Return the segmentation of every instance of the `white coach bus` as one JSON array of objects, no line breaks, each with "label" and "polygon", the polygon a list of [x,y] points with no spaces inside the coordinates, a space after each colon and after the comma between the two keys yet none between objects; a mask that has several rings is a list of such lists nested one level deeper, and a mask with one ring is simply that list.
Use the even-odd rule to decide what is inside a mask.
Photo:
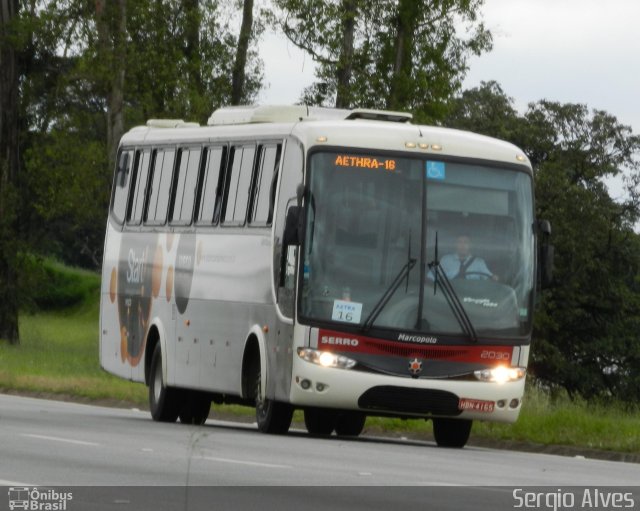
[{"label": "white coach bus", "polygon": [[532,168],[522,152],[511,144],[466,132],[411,124],[411,114],[378,111],[264,106],[217,109],[206,126],[174,120],[156,120],[130,130],[121,140],[106,233],[100,315],[100,357],[102,367],[114,375],[148,384],[151,413],[154,420],[203,424],[212,402],[255,405],[258,428],[267,433],[284,433],[289,429],[294,409],[303,409],[307,430],[314,435],[359,435],[368,415],[431,419],[437,444],[462,448],[468,439],[473,419],[513,423],[520,412],[531,337],[537,258],[549,263],[550,248],[536,238],[549,232],[548,222],[534,223]]}]

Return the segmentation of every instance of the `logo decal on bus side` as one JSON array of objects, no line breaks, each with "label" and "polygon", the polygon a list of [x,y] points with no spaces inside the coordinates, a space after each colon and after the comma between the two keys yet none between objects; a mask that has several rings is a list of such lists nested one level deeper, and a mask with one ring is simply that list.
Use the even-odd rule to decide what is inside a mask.
[{"label": "logo decal on bus side", "polygon": [[121,244],[117,277],[117,303],[121,338],[120,355],[123,362],[127,361],[134,367],[138,365],[144,351],[144,345],[151,309],[152,296],[157,297],[159,293],[163,267],[163,256],[162,249],[157,244],[157,236],[147,236],[143,235],[127,244]]}]

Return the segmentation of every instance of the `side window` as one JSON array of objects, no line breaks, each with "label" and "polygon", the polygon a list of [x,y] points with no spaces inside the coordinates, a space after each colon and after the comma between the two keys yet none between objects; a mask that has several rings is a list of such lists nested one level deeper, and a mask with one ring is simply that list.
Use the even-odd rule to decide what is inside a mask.
[{"label": "side window", "polygon": [[113,187],[113,194],[112,211],[115,218],[120,225],[125,221],[127,200],[131,171],[134,161],[134,150],[124,150],[120,152],[117,164]]},{"label": "side window", "polygon": [[222,199],[222,190],[223,174],[221,170],[225,166],[227,147],[208,147],[205,152],[205,162],[200,180],[196,221],[201,224],[216,224],[219,220],[219,215]]},{"label": "side window", "polygon": [[159,149],[156,150],[150,184],[149,199],[145,217],[145,223],[157,225],[163,224],[166,222],[175,156],[175,150],[171,149]]},{"label": "side window", "polygon": [[134,225],[140,224],[142,216],[151,157],[150,150],[136,151],[136,160],[135,165],[133,187],[129,196],[129,205],[127,215],[127,223]]},{"label": "side window", "polygon": [[227,176],[225,184],[225,198],[223,208],[223,223],[229,225],[243,225],[246,218],[255,153],[255,146],[237,146],[233,148],[230,171]]},{"label": "side window", "polygon": [[275,181],[274,177],[277,177],[277,169],[279,164],[281,145],[274,144],[261,146],[258,166],[253,189],[252,207],[250,219],[250,223],[254,225],[267,225],[271,224],[273,213],[273,208],[272,191],[275,190]]},{"label": "side window", "polygon": [[186,225],[191,223],[197,183],[201,152],[201,148],[180,149],[179,161],[179,165],[176,170],[173,195],[174,199],[170,218],[171,224]]}]

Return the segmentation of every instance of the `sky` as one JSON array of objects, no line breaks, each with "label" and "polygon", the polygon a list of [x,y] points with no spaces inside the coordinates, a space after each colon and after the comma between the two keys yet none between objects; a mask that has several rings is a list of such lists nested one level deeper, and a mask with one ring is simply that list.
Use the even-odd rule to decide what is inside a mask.
[{"label": "sky", "polygon": [[[493,34],[494,44],[492,51],[470,59],[468,72],[462,88],[469,88],[479,85],[481,81],[496,80],[513,100],[519,111],[524,111],[528,103],[544,99],[566,103],[582,103],[593,109],[605,110],[633,129],[634,133],[640,134],[640,0],[486,0],[482,10],[484,22]],[[261,55],[264,61],[267,88],[259,98],[261,104],[290,104],[297,101],[303,88],[313,82],[314,63],[311,59],[282,37],[267,35],[260,45]],[[623,193],[621,180],[610,180],[610,190],[615,197]]]}]

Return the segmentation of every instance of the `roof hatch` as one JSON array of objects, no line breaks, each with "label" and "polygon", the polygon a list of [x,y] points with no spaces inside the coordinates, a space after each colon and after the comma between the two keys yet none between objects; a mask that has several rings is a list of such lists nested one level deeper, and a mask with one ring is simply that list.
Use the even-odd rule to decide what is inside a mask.
[{"label": "roof hatch", "polygon": [[362,119],[404,123],[412,120],[412,113],[364,109],[355,109],[351,110],[317,107],[310,107],[302,105],[287,105],[283,106],[269,105],[262,106],[239,106],[225,107],[215,110],[208,120],[208,126],[257,123],[283,123],[320,120],[355,120]]}]

